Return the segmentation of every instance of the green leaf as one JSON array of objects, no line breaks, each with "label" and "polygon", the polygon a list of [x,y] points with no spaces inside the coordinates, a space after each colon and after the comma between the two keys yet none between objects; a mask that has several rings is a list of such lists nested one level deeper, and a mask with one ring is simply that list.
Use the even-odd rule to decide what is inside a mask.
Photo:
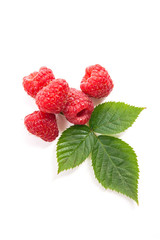
[{"label": "green leaf", "polygon": [[95,142],[94,147],[92,151],[92,163],[95,175],[99,182],[105,187],[116,191],[126,195],[134,200],[138,203],[138,199],[137,192],[139,172],[136,155],[134,151],[128,144],[117,138],[109,136],[101,136],[103,135],[97,137],[97,139]]},{"label": "green leaf", "polygon": [[95,108],[92,114],[89,124],[90,128],[92,128],[95,132],[103,134],[116,134],[121,132],[125,130],[131,126],[134,122],[140,113],[144,108],[135,107],[121,102],[108,102],[99,105]]},{"label": "green leaf", "polygon": [[94,135],[91,131],[88,126],[84,125],[83,126],[79,125],[74,125],[64,131],[58,141],[57,145],[57,149],[58,169],[58,173],[64,170],[70,169],[75,167],[81,164],[89,155],[91,153],[92,147],[94,144]]}]

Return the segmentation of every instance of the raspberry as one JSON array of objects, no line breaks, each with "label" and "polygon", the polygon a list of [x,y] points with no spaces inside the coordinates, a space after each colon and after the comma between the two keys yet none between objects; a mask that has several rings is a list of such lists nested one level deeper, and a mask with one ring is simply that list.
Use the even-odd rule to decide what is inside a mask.
[{"label": "raspberry", "polygon": [[68,121],[74,124],[84,125],[85,124],[88,122],[91,116],[94,107],[92,102],[87,95],[85,95],[82,91],[74,89],[75,88],[70,88],[69,95],[68,93],[67,103],[63,112]]},{"label": "raspberry", "polygon": [[27,115],[24,120],[24,123],[28,131],[33,134],[39,137],[45,141],[51,142],[52,141],[57,137],[59,132],[58,129],[55,115],[53,114],[45,113],[40,111],[36,111],[31,114]]},{"label": "raspberry", "polygon": [[114,85],[107,71],[101,66],[97,64],[86,68],[85,75],[82,80],[81,83],[80,87],[82,91],[91,97],[98,98],[107,97],[112,90]]},{"label": "raspberry", "polygon": [[46,86],[55,78],[51,69],[49,69],[46,67],[41,67],[39,70],[39,72],[34,72],[29,75],[30,76],[25,76],[23,79],[23,85],[24,89],[30,96],[35,97],[38,92],[45,86]]},{"label": "raspberry", "polygon": [[65,80],[61,79],[56,79],[49,84],[40,91],[38,93],[36,97],[36,103],[41,111],[45,112],[52,113],[56,114],[61,112],[65,106],[69,89],[69,85],[68,84]]}]

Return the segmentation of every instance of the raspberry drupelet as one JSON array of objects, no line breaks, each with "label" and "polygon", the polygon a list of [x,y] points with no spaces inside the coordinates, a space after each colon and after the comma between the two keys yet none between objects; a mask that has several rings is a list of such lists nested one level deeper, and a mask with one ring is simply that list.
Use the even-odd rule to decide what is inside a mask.
[{"label": "raspberry drupelet", "polygon": [[97,64],[95,65],[93,65],[86,68],[85,75],[82,80],[80,86],[81,90],[86,94],[91,97],[98,98],[107,97],[112,90],[114,86],[111,78],[107,71],[101,66]]},{"label": "raspberry drupelet", "polygon": [[93,111],[94,107],[92,102],[90,98],[85,94],[81,91],[73,88],[70,88],[70,90],[68,96],[66,105],[64,111],[63,109],[63,113],[68,121],[74,124],[82,125],[86,124],[89,120]]},{"label": "raspberry drupelet", "polygon": [[56,79],[49,84],[40,91],[38,93],[36,97],[36,103],[41,111],[49,113],[57,114],[63,111],[67,101],[67,98],[69,90],[69,86],[67,82],[63,79]]},{"label": "raspberry drupelet", "polygon": [[28,131],[34,135],[38,136],[39,137],[45,141],[50,142],[54,140],[55,140],[59,133],[57,125],[56,118],[54,114],[45,113],[40,111],[36,111],[31,114],[27,115],[24,120],[24,123]]},{"label": "raspberry drupelet", "polygon": [[35,98],[38,92],[44,87],[48,85],[51,81],[55,79],[54,75],[51,69],[50,69],[46,67],[41,67],[39,70],[39,72],[34,72],[29,75],[24,77],[23,80],[23,85],[24,89],[28,94],[29,95]]}]

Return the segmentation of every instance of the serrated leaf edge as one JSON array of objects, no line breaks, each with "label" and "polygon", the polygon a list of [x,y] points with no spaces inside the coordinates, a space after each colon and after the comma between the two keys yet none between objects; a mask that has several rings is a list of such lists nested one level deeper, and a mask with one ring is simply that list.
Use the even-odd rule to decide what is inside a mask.
[{"label": "serrated leaf edge", "polygon": [[[118,132],[111,134],[100,133],[100,134],[109,136],[113,136],[117,134],[122,133],[124,132],[129,128],[135,123],[139,116],[142,111],[143,110],[147,108],[145,107],[137,107],[133,105],[127,104],[124,102],[122,102],[118,101],[120,102],[110,101],[109,102],[105,102],[100,104],[95,107],[93,112],[100,106],[104,105],[108,103],[119,103],[127,105],[127,106],[137,108],[141,110],[138,115],[136,119],[132,122],[131,123],[128,128],[124,130],[124,131],[118,131],[120,132],[116,131]],[[95,132],[97,131],[90,126],[90,120],[89,122],[89,128],[93,130],[93,132]]]},{"label": "serrated leaf edge", "polygon": [[[138,172],[137,172],[138,174],[136,182],[136,190],[137,188],[136,194],[136,198],[137,196],[136,200],[132,198],[126,194],[125,194],[110,187],[108,187],[106,188],[99,180],[96,176],[95,173],[93,166],[93,160],[92,162],[92,166],[94,174],[94,175],[96,179],[105,189],[109,189],[115,192],[117,192],[123,195],[128,197],[129,198],[133,200],[138,204],[136,205],[139,205],[138,196],[138,188],[139,172],[140,172],[139,169],[138,161],[136,152],[134,150],[129,144],[122,140],[122,139],[111,136],[112,137],[118,139],[122,142],[123,142],[131,148],[135,155],[137,160],[137,164]],[[95,135],[97,139],[98,139],[98,136]],[[92,154],[91,156],[91,161],[92,159]]]},{"label": "serrated leaf edge", "polygon": [[66,170],[74,169],[81,165],[87,158],[83,160],[84,161],[80,163],[74,167],[66,168],[68,169],[59,170],[58,154],[57,147],[58,149],[58,144],[61,139],[63,133],[70,129],[75,127],[76,126],[85,126],[90,130],[89,133],[92,132],[88,126],[86,125],[74,125],[69,127],[64,131],[63,131],[57,142],[56,147],[56,154],[58,166],[58,169],[57,174],[58,174],[63,171],[68,171]]}]

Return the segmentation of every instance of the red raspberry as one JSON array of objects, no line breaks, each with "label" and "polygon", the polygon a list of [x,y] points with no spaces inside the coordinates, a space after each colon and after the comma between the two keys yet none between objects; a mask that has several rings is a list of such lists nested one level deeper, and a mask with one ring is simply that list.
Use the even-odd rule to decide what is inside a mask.
[{"label": "red raspberry", "polygon": [[84,125],[85,124],[88,122],[91,116],[94,107],[92,102],[87,95],[85,95],[82,91],[74,89],[75,88],[70,88],[69,95],[68,93],[67,103],[63,112],[68,121],[74,124]]},{"label": "red raspberry", "polygon": [[59,133],[57,125],[56,118],[54,114],[45,113],[40,111],[36,111],[31,114],[27,115],[24,120],[24,123],[28,131],[33,134],[41,138],[45,141],[51,142],[51,141],[55,140]]},{"label": "red raspberry", "polygon": [[112,90],[114,85],[107,71],[101,66],[97,64],[86,68],[85,75],[82,80],[81,83],[80,87],[82,91],[91,97],[98,98],[107,97]]},{"label": "red raspberry", "polygon": [[61,79],[56,79],[49,84],[40,91],[38,93],[36,97],[36,103],[41,111],[45,112],[52,113],[56,114],[61,112],[65,106],[69,89],[69,85],[68,84],[65,80]]},{"label": "red raspberry", "polygon": [[24,89],[30,96],[35,97],[38,92],[45,86],[46,86],[55,78],[51,69],[49,69],[46,67],[41,67],[39,70],[39,72],[34,72],[29,75],[30,76],[25,76],[23,79],[23,85]]}]

